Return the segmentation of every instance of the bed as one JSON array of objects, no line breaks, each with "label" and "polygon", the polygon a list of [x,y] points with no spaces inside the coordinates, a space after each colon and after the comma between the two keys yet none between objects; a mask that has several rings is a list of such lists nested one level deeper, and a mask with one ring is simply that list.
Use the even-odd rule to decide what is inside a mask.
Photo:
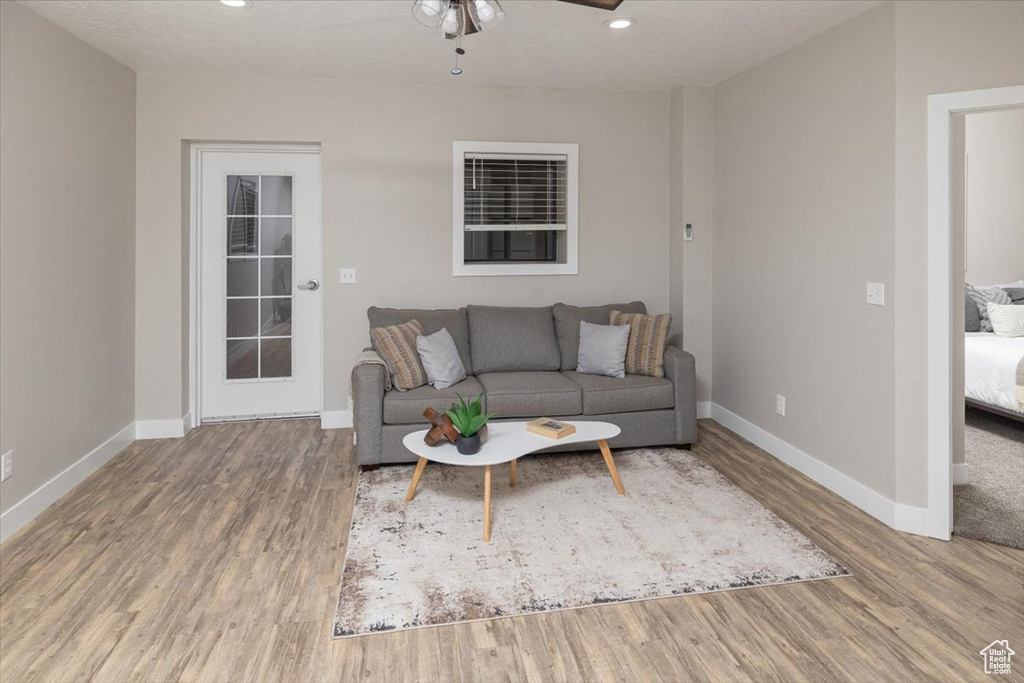
[{"label": "bed", "polygon": [[1024,337],[1002,337],[986,332],[967,332],[965,336],[965,400],[970,405],[1024,421]]}]

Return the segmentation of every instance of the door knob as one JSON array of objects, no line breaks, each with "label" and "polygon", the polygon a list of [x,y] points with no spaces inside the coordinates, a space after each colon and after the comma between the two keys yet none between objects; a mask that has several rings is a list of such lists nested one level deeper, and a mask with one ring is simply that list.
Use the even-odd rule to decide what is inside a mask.
[{"label": "door knob", "polygon": [[303,290],[314,291],[318,290],[320,286],[319,280],[315,279],[310,279],[307,283],[298,285],[298,288]]}]

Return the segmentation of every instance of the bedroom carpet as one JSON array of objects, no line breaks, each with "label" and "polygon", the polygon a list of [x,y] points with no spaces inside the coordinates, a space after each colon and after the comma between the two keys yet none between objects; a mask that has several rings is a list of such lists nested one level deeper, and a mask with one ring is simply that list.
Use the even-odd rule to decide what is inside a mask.
[{"label": "bedroom carpet", "polygon": [[1024,549],[1024,424],[969,407],[966,411],[965,440],[965,458],[968,465],[970,484],[954,486],[954,534],[1016,548]]},{"label": "bedroom carpet", "polygon": [[334,626],[334,637],[339,637],[629,601],[842,576],[848,572],[820,548],[709,465],[683,450],[661,448],[620,451],[614,456],[627,494],[618,496],[599,452],[521,458],[516,488],[509,487],[509,466],[494,467],[491,543],[482,542],[482,469],[428,464],[412,502],[404,501],[414,467],[388,467],[360,474]]}]

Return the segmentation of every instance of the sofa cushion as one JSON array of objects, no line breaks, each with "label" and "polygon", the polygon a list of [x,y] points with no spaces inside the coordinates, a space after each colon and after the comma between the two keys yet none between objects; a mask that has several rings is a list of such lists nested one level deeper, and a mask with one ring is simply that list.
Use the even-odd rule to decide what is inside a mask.
[{"label": "sofa cushion", "polygon": [[646,313],[645,304],[639,300],[629,303],[582,307],[559,303],[554,304],[552,309],[561,359],[560,369],[564,371],[576,371],[578,363],[578,351],[580,336],[580,321],[603,325],[608,325],[611,310],[617,310],[627,313]]},{"label": "sofa cushion", "polygon": [[496,412],[499,418],[577,415],[582,411],[581,387],[560,372],[500,372],[478,375],[479,380],[484,389],[487,412]]},{"label": "sofa cushion", "polygon": [[665,409],[674,408],[674,386],[671,380],[641,375],[627,375],[623,378],[584,374],[576,372],[564,372],[565,376],[582,388],[583,414],[595,415]]},{"label": "sofa cushion", "polygon": [[370,328],[385,327],[405,323],[414,319],[418,321],[427,335],[434,334],[444,327],[450,333],[455,343],[467,373],[471,375],[475,372],[472,364],[466,308],[454,309],[422,310],[418,309],[401,309],[370,307],[367,311]]},{"label": "sofa cushion", "polygon": [[[389,391],[385,393],[383,401],[383,419],[385,424],[415,424],[422,423],[425,428],[429,426],[422,413],[429,407],[441,412],[450,408],[451,404],[457,401],[460,395],[468,401],[482,395],[482,386],[475,378],[469,377],[461,382],[443,390],[436,389],[428,384],[405,392]],[[487,406],[485,398],[482,406]]]},{"label": "sofa cushion", "polygon": [[534,308],[478,306],[467,306],[471,345],[474,362],[474,374],[479,375],[492,372],[539,371],[554,371],[559,369],[561,361],[555,333],[551,307],[540,307]]}]

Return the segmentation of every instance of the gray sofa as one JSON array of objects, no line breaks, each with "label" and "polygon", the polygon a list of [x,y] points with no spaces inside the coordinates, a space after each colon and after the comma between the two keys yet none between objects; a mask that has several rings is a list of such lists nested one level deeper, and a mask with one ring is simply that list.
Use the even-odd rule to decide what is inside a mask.
[{"label": "gray sofa", "polygon": [[[581,307],[558,303],[553,306],[530,308],[478,306],[444,310],[386,309],[371,307],[368,311],[370,329],[417,320],[429,335],[445,327],[454,339],[468,376],[464,381],[441,391],[428,385],[404,392],[385,390],[385,367],[377,364],[360,364],[352,369],[352,389],[357,460],[361,466],[413,462],[417,458],[401,444],[404,435],[427,426],[422,414],[427,407],[444,410],[460,395],[468,399],[483,395],[484,410],[498,414],[494,421],[530,419],[543,416],[575,421],[600,420],[615,423],[623,431],[609,443],[613,448],[664,445],[689,445],[697,440],[694,356],[673,346],[665,347],[665,378],[632,375],[616,378],[576,373],[580,321],[607,325],[610,310],[646,313],[643,302]],[[554,446],[550,451],[574,449]]]}]

